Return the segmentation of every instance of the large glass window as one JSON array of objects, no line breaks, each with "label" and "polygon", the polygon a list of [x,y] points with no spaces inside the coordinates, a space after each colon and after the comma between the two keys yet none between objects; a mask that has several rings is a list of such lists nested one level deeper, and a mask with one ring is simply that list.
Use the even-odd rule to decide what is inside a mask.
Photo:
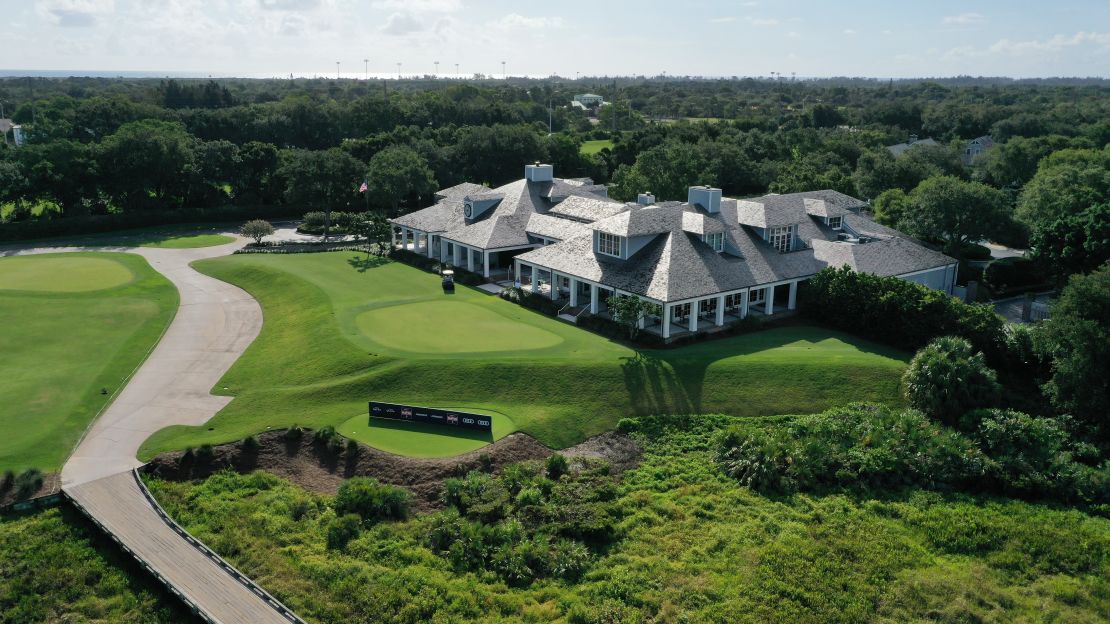
[{"label": "large glass window", "polygon": [[765,288],[761,288],[759,289],[754,289],[750,291],[749,302],[750,305],[753,305],[757,303],[761,303],[765,301],[767,289]]},{"label": "large glass window", "polygon": [[703,235],[703,240],[716,251],[719,252],[723,251],[724,243],[724,233],[719,232],[717,233],[710,233]]},{"label": "large glass window", "polygon": [[603,232],[599,232],[598,252],[603,254],[620,257],[621,255],[621,237]]},{"label": "large glass window", "polygon": [[774,248],[780,252],[788,252],[793,250],[793,242],[797,228],[796,224],[786,226],[774,227],[770,229],[769,241]]}]

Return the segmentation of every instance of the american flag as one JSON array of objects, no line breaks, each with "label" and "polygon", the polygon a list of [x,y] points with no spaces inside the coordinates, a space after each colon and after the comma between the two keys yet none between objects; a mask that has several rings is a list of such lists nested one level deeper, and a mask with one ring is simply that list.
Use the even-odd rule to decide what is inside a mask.
[{"label": "american flag", "polygon": [[367,192],[368,188],[368,184],[365,180],[359,188],[359,192],[362,193]]}]

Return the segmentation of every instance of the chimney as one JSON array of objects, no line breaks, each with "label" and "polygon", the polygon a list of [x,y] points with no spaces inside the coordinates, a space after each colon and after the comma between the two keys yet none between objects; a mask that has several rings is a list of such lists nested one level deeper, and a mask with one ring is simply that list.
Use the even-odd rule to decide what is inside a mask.
[{"label": "chimney", "polygon": [[704,186],[694,186],[688,188],[688,204],[695,204],[710,214],[715,214],[720,212],[722,193],[721,189]]},{"label": "chimney", "polygon": [[530,165],[526,165],[525,172],[525,179],[529,182],[549,182],[553,181],[553,165],[537,163]]},{"label": "chimney", "polygon": [[649,206],[654,204],[656,200],[655,196],[649,192],[645,192],[638,194],[636,201],[637,204],[645,206]]}]

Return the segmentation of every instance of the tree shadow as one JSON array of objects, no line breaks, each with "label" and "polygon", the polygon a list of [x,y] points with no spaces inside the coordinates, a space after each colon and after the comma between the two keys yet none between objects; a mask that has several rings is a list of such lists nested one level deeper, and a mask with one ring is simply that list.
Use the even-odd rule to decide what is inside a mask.
[{"label": "tree shadow", "polygon": [[348,265],[362,273],[370,269],[382,266],[389,262],[388,258],[373,255],[365,256],[360,256],[356,255],[351,257],[347,261]]},{"label": "tree shadow", "polygon": [[704,368],[702,369],[701,380],[691,379],[658,353],[651,351],[637,351],[635,357],[625,358],[621,366],[629,396],[636,414],[668,414],[695,413],[701,410],[702,383],[704,379]]}]

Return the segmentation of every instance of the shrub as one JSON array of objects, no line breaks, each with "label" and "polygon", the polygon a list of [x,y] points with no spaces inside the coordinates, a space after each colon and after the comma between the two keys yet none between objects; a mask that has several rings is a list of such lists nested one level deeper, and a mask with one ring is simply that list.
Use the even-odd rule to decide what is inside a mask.
[{"label": "shrub", "polygon": [[202,445],[197,449],[195,457],[198,463],[207,464],[212,462],[215,454],[212,445],[207,443]]},{"label": "shrub", "polygon": [[337,436],[334,426],[328,425],[314,431],[313,441],[319,444],[324,445],[328,443]]},{"label": "shrub", "polygon": [[31,497],[42,488],[44,481],[42,473],[37,469],[31,468],[24,471],[14,478],[15,495],[16,499],[25,499]]},{"label": "shrub", "polygon": [[1040,270],[1040,266],[1031,259],[1016,257],[993,260],[985,269],[983,275],[983,281],[995,294],[1046,284],[1048,277]]},{"label": "shrub", "polygon": [[6,492],[12,488],[14,483],[15,475],[12,470],[6,470],[3,474],[2,478],[0,478],[0,493]]},{"label": "shrub", "polygon": [[916,353],[903,376],[903,383],[906,396],[911,406],[950,425],[956,425],[963,414],[971,409],[995,405],[1001,395],[995,372],[987,366],[982,353],[973,353],[971,343],[959,337],[947,336],[936,339]]},{"label": "shrub", "polygon": [[243,451],[249,452],[253,452],[258,450],[259,446],[258,440],[255,436],[251,435],[243,439],[241,443],[241,447]]},{"label": "shrub", "polygon": [[546,463],[546,472],[549,479],[557,480],[563,475],[567,473],[569,468],[569,463],[567,459],[564,455],[558,453],[554,453],[547,458]]},{"label": "shrub", "polygon": [[296,425],[293,425],[286,430],[284,437],[287,441],[297,441],[301,439],[304,434],[304,430],[300,427]]},{"label": "shrub", "polygon": [[991,250],[985,246],[975,243],[964,243],[960,249],[960,254],[964,259],[976,261],[983,261],[991,259]]},{"label": "shrub", "polygon": [[359,535],[361,524],[361,520],[359,516],[353,513],[335,517],[328,525],[326,535],[326,540],[327,548],[333,550],[342,550],[348,543]]},{"label": "shrub", "polygon": [[634,432],[639,429],[640,423],[636,418],[621,418],[617,424],[617,431],[626,434]]},{"label": "shrub", "polygon": [[240,234],[246,237],[254,239],[256,245],[261,245],[263,237],[271,235],[275,232],[271,223],[265,220],[259,219],[255,219],[246,222],[240,229]]},{"label": "shrub", "polygon": [[346,481],[340,486],[334,502],[337,514],[357,514],[364,522],[371,523],[392,519],[403,519],[407,517],[411,506],[411,496],[407,490],[389,485],[381,484],[374,478],[355,477]]},{"label": "shrub", "polygon": [[786,492],[835,488],[880,489],[911,486],[948,488],[975,482],[984,472],[984,457],[972,442],[957,432],[948,430],[913,409],[896,411],[883,406],[858,404],[813,415],[797,417],[779,426],[737,425],[727,429],[717,442],[717,458],[724,471],[742,484],[762,492]]}]

